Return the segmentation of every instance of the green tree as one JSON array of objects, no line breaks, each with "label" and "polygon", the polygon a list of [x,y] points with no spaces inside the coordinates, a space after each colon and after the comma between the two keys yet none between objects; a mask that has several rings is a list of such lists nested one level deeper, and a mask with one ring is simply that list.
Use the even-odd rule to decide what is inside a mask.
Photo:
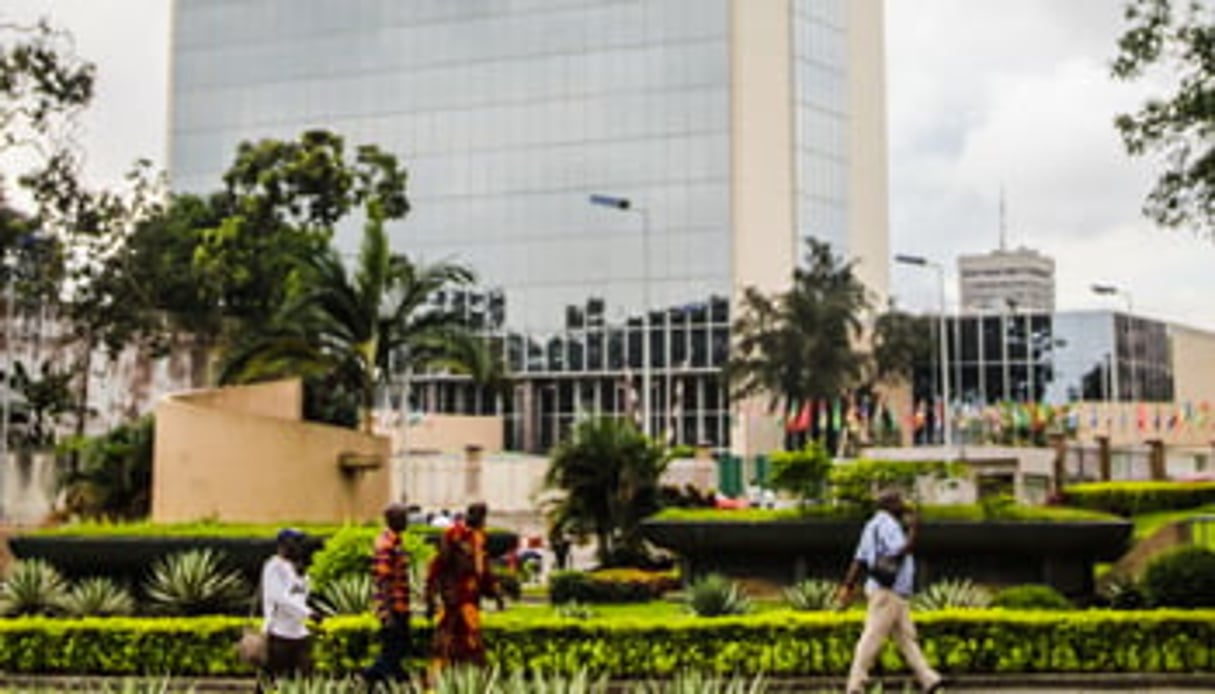
[{"label": "green tree", "polygon": [[357,266],[352,276],[335,250],[319,253],[302,263],[297,285],[283,309],[265,329],[254,332],[228,356],[221,379],[226,382],[241,382],[287,376],[326,377],[331,385],[358,394],[364,428],[370,429],[377,388],[392,374],[405,370],[441,369],[466,373],[482,383],[492,378],[496,364],[485,356],[482,342],[468,330],[461,316],[434,308],[428,301],[436,292],[473,281],[473,273],[457,264],[414,265],[406,256],[391,254],[377,206],[372,205]]},{"label": "green tree", "polygon": [[1118,115],[1115,122],[1130,156],[1154,156],[1163,170],[1145,201],[1144,211],[1152,220],[1169,227],[1190,226],[1208,235],[1215,234],[1215,116],[1215,15],[1209,3],[1198,0],[1130,0],[1125,8],[1126,30],[1118,41],[1118,52],[1111,69],[1118,80],[1137,80],[1152,72],[1168,75],[1175,85],[1167,96],[1150,98],[1136,113]]},{"label": "green tree", "polygon": [[326,130],[305,131],[297,141],[266,140],[242,143],[224,179],[230,211],[215,228],[206,230],[194,259],[210,292],[217,296],[227,315],[250,327],[268,321],[284,304],[297,266],[327,252],[334,228],[340,221],[357,212],[368,218],[373,205],[380,222],[401,219],[410,208],[405,193],[406,175],[395,157],[370,144],[358,147],[352,160],[348,157],[342,137]]},{"label": "green tree", "polygon": [[79,454],[80,464],[61,478],[59,483],[68,512],[87,518],[116,519],[134,519],[146,517],[150,510],[154,431],[154,420],[150,415],[135,421],[121,425],[99,437],[75,437],[62,445],[67,451]]},{"label": "green tree", "polygon": [[61,417],[73,410],[74,402],[72,386],[76,374],[70,370],[57,368],[51,361],[42,361],[36,374],[31,374],[23,362],[17,360],[14,364],[14,371],[11,381],[12,389],[21,396],[23,403],[24,421],[22,426],[14,427],[11,435],[19,448],[37,448],[51,445],[55,443],[57,425]]},{"label": "green tree", "polygon": [[569,438],[558,445],[553,452],[546,476],[546,486],[566,493],[554,509],[556,526],[569,528],[577,534],[594,533],[598,543],[597,551],[600,563],[607,566],[636,563],[645,560],[646,555],[640,531],[640,522],[659,509],[659,480],[666,466],[661,448],[639,432],[633,423],[625,419],[603,417],[582,421],[574,427]]},{"label": "green tree", "polygon": [[845,262],[833,255],[828,244],[808,238],[806,263],[794,271],[792,286],[785,291],[767,295],[748,287],[743,297],[740,314],[733,325],[734,349],[726,368],[733,398],[766,397],[772,410],[784,406],[786,415],[792,414],[802,403],[835,398],[861,384],[869,358],[859,347],[863,329],[862,314],[870,305],[866,289],[854,273],[852,262]]},{"label": "green tree", "polygon": [[873,375],[875,381],[904,380],[910,379],[916,366],[927,363],[932,358],[932,325],[929,318],[910,314],[891,306],[887,311],[879,315],[875,321],[873,331]]}]

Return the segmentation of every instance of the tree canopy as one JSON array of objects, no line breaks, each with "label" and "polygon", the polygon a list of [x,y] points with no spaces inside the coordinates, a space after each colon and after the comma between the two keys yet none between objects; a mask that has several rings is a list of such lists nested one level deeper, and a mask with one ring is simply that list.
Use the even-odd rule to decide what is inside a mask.
[{"label": "tree canopy", "polygon": [[1130,0],[1124,10],[1127,28],[1118,41],[1118,52],[1111,68],[1116,79],[1137,80],[1156,71],[1164,73],[1173,85],[1170,94],[1150,98],[1134,113],[1119,115],[1115,121],[1129,155],[1154,158],[1163,168],[1145,202],[1144,211],[1153,220],[1168,227],[1189,227],[1209,237],[1215,236],[1215,11],[1203,0]]}]

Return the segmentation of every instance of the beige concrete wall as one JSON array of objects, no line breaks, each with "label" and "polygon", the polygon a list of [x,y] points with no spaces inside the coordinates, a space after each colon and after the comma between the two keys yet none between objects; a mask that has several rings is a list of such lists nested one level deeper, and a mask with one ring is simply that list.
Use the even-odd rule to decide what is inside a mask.
[{"label": "beige concrete wall", "polygon": [[1215,404],[1215,333],[1176,325],[1169,325],[1175,382],[1175,399],[1179,402],[1199,403],[1205,401]]},{"label": "beige concrete wall", "polygon": [[[731,183],[732,273],[735,304],[748,286],[767,293],[786,289],[794,267],[797,240],[795,233],[795,159],[791,3],[730,0],[730,53]],[[773,440],[779,440],[779,429],[762,402],[738,403],[737,414],[732,421],[731,441],[734,452],[747,455],[772,449]]]},{"label": "beige concrete wall", "polygon": [[544,476],[548,468],[548,458],[540,456],[520,455],[489,455],[477,460],[464,455],[446,454],[410,455],[406,461],[407,478],[405,495],[408,502],[419,505],[425,509],[461,509],[475,501],[485,501],[496,514],[539,510]]},{"label": "beige concrete wall", "polygon": [[889,293],[890,253],[889,240],[888,145],[885,93],[886,95],[883,0],[849,0],[845,4],[847,11],[847,36],[849,132],[849,234],[850,256],[859,259],[857,275],[878,297],[877,306],[884,306]]},{"label": "beige concrete wall", "polygon": [[[228,521],[273,523],[362,521],[375,519],[389,498],[389,440],[352,430],[298,421],[299,386],[275,383],[167,398],[158,405],[152,495],[152,519],[157,522],[181,522],[212,518]],[[377,457],[384,463],[377,469],[351,474],[338,467],[342,454]],[[297,412],[295,420],[283,416],[290,406]]]}]

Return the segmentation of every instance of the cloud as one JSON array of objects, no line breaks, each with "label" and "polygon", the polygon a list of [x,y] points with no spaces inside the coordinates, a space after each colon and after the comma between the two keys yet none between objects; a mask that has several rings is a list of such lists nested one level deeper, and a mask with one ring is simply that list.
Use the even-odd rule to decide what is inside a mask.
[{"label": "cloud", "polygon": [[[1139,214],[1154,173],[1151,162],[1128,159],[1112,123],[1115,114],[1132,109],[1160,86],[1113,82],[1107,69],[1121,25],[1121,6],[1104,0],[969,2],[962,0],[919,0],[887,3],[892,248],[935,257],[950,268],[949,301],[956,301],[955,255],[988,250],[998,244],[1000,188],[1006,189],[1009,239],[1013,244],[1034,247],[1056,257],[1059,308],[1110,307],[1110,299],[1092,296],[1089,286],[1094,281],[1114,282],[1134,293],[1136,308],[1156,317],[1177,319],[1203,327],[1215,327],[1207,298],[1215,292],[1215,247],[1185,234],[1155,228]],[[902,304],[933,311],[938,303],[935,279],[908,268],[896,268],[892,282]]]}]

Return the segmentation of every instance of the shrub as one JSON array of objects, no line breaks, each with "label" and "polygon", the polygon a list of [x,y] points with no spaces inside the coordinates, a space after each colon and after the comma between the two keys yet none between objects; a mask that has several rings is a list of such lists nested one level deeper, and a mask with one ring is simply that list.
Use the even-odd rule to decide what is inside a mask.
[{"label": "shrub", "polygon": [[49,615],[61,612],[67,592],[67,584],[54,566],[37,559],[19,561],[14,565],[9,574],[0,584],[0,614],[11,616],[16,615]]},{"label": "shrub", "polygon": [[369,572],[341,576],[328,582],[316,594],[321,611],[328,616],[339,615],[357,615],[372,612],[373,583]]},{"label": "shrub", "polygon": [[964,466],[959,463],[948,463],[941,461],[894,461],[861,459],[850,463],[836,464],[830,469],[829,480],[837,502],[870,510],[874,505],[874,494],[877,490],[888,487],[897,487],[908,491],[913,490],[917,478],[926,475],[931,475],[942,479],[961,475]]},{"label": "shrub", "polygon": [[550,603],[557,605],[573,602],[596,604],[627,603],[644,602],[660,598],[664,592],[679,588],[679,580],[673,572],[658,572],[635,569],[608,569],[594,572],[564,571],[552,572],[549,581]]},{"label": "shrub", "polygon": [[1144,589],[1149,601],[1153,606],[1186,608],[1215,607],[1215,551],[1200,547],[1184,547],[1159,556],[1148,565],[1143,578]]},{"label": "shrub", "polygon": [[804,507],[810,500],[822,499],[826,478],[832,467],[832,458],[823,445],[811,440],[803,451],[778,451],[771,454],[770,459],[772,467],[771,485],[776,489],[787,491],[795,495]]},{"label": "shrub", "polygon": [[1032,584],[1008,587],[997,592],[991,599],[990,606],[1010,609],[1025,610],[1068,610],[1074,607],[1070,601],[1055,589],[1049,586]]},{"label": "shrub", "polygon": [[133,614],[135,610],[135,603],[129,592],[110,579],[103,577],[94,577],[82,580],[72,587],[65,597],[63,605],[66,613],[75,617],[100,616],[124,616]]},{"label": "shrub", "polygon": [[718,574],[711,574],[695,582],[690,585],[687,600],[690,609],[697,615],[703,617],[712,617],[744,614],[750,611],[751,604],[739,584]]},{"label": "shrub", "polygon": [[1148,605],[1148,601],[1141,584],[1132,577],[1117,576],[1100,590],[1100,597],[1111,609],[1120,610],[1134,610],[1145,609]]},{"label": "shrub", "polygon": [[1152,512],[1190,509],[1215,502],[1215,482],[1136,481],[1132,482],[1110,482],[1078,484],[1065,488],[1062,501],[1068,505],[1107,512],[1126,517]]},{"label": "shrub", "polygon": [[836,586],[832,581],[808,579],[800,582],[784,591],[785,600],[793,609],[801,611],[816,611],[830,609],[833,605]]},{"label": "shrub", "polygon": [[[375,539],[381,531],[376,528],[364,526],[345,526],[327,539],[323,548],[314,554],[308,572],[313,590],[319,594],[324,592],[330,583],[350,576],[369,576],[370,564]],[[409,532],[403,535],[403,546],[410,555],[411,587],[415,600],[420,602],[426,567],[436,550],[428,543],[423,535]]]},{"label": "shrub", "polygon": [[913,597],[912,605],[915,610],[934,611],[954,609],[979,609],[987,607],[992,599],[990,593],[984,588],[967,579],[952,579],[933,583]]},{"label": "shrub", "polygon": [[223,614],[244,611],[252,597],[248,587],[238,572],[225,567],[223,555],[207,549],[175,553],[161,559],[155,563],[145,588],[146,595],[158,611],[173,615]]}]

